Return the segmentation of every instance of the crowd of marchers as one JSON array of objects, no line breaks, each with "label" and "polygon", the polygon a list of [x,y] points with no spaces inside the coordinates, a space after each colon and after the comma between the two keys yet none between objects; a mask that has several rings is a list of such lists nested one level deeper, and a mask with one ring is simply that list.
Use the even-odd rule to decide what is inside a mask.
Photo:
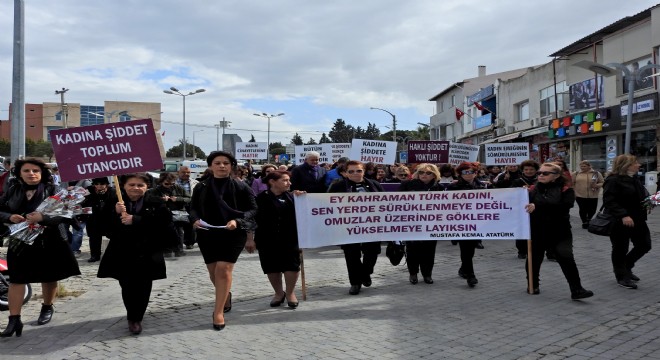
[{"label": "crowd of marchers", "polygon": [[[136,335],[142,333],[142,322],[150,299],[153,281],[166,277],[166,257],[186,255],[186,251],[198,246],[214,290],[212,329],[221,330],[226,326],[225,315],[232,310],[232,275],[234,266],[243,250],[258,253],[262,270],[274,291],[268,306],[298,308],[296,290],[301,264],[301,253],[298,243],[296,218],[294,197],[307,193],[381,192],[385,183],[396,183],[396,191],[468,191],[478,189],[521,187],[528,189],[529,201],[524,210],[530,214],[531,236],[531,294],[540,294],[541,264],[545,258],[558,263],[567,281],[573,301],[588,298],[595,294],[583,287],[573,251],[573,232],[568,211],[577,203],[582,227],[586,228],[597,212],[600,192],[604,201],[600,209],[615,217],[610,237],[612,267],[618,286],[636,290],[639,277],[632,272],[636,262],[651,249],[650,231],[646,223],[647,209],[641,204],[649,194],[637,176],[640,165],[634,156],[625,154],[615,157],[612,170],[605,176],[592,169],[588,161],[581,161],[579,171],[571,173],[561,159],[543,164],[530,160],[503,168],[466,161],[454,167],[447,164],[379,165],[341,158],[335,164],[319,164],[319,153],[308,151],[302,164],[293,167],[265,164],[258,173],[252,170],[250,164],[240,165],[231,153],[216,151],[207,156],[208,170],[201,178],[191,180],[189,168],[183,167],[176,173],[162,173],[157,180],[147,173],[124,174],[119,179],[119,191],[113,188],[106,177],[62,183],[57,170],[38,159],[28,158],[5,164],[8,171],[0,176],[0,220],[5,224],[38,224],[46,228],[30,246],[11,246],[16,239],[5,237],[4,242],[9,246],[7,257],[11,281],[9,289],[9,322],[0,337],[22,336],[21,311],[26,283],[41,283],[44,301],[36,323],[43,326],[53,320],[57,281],[80,274],[77,259],[85,228],[89,238],[91,263],[100,261],[97,277],[116,279],[120,285],[129,332]],[[381,248],[380,242],[363,242],[357,237],[353,243],[342,245],[350,285],[348,293],[357,296],[364,287],[372,286],[372,276]],[[409,239],[405,242],[410,284],[424,283],[433,284],[436,241]],[[89,193],[82,204],[93,212],[71,219],[42,213],[36,209],[45,199],[63,189],[70,189],[76,186],[86,187]],[[473,289],[478,283],[473,262],[476,249],[484,249],[480,238],[451,241],[460,248],[460,265],[456,273]],[[521,239],[516,242],[518,258],[528,258],[527,240]],[[105,236],[110,241],[102,254],[102,240]]]}]

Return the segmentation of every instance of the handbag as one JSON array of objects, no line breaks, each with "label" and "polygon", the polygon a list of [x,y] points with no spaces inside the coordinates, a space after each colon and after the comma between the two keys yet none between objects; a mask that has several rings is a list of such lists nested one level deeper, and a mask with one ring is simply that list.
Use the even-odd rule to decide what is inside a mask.
[{"label": "handbag", "polygon": [[179,222],[180,223],[189,223],[190,221],[188,212],[184,210],[172,210],[172,219],[175,223]]},{"label": "handbag", "polygon": [[387,243],[386,251],[386,255],[390,261],[392,265],[396,266],[400,264],[401,261],[406,254],[405,245],[403,242],[395,241],[391,241]]},{"label": "handbag", "polygon": [[615,222],[615,218],[613,215],[605,213],[602,206],[600,210],[590,221],[588,227],[588,232],[596,235],[605,236],[609,236],[611,232],[613,226]]}]

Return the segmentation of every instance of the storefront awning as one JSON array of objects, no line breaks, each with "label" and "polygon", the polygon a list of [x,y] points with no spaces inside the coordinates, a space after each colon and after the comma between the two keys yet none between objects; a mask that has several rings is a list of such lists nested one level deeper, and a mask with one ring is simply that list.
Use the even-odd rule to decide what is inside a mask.
[{"label": "storefront awning", "polygon": [[481,144],[487,144],[492,143],[497,141],[497,138],[493,138],[486,140],[480,143]]},{"label": "storefront awning", "polygon": [[519,138],[522,132],[522,131],[518,132],[517,132],[503,136],[502,136],[498,138],[497,139],[498,142],[502,142],[511,140]]},{"label": "storefront awning", "polygon": [[541,127],[540,127],[524,131],[522,133],[521,137],[526,137],[540,134],[545,133],[548,131],[548,127],[547,126],[543,126]]}]

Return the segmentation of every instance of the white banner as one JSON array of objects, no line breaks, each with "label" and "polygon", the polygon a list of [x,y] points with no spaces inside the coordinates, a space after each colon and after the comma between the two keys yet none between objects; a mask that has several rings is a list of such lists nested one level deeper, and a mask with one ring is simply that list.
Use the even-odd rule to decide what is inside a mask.
[{"label": "white banner", "polygon": [[529,143],[503,143],[501,144],[485,144],[485,165],[520,165],[521,162],[530,159]]},{"label": "white banner", "polygon": [[349,157],[351,148],[351,143],[324,143],[323,146],[326,151],[331,154],[333,163],[337,161],[340,157]]},{"label": "white banner", "polygon": [[350,159],[360,161],[364,163],[372,162],[378,164],[394,164],[396,160],[396,142],[390,141],[373,140],[353,139],[351,147]]},{"label": "white banner", "polygon": [[522,188],[432,192],[398,192],[305,194],[295,197],[296,217],[298,225],[299,244],[301,248],[313,248],[331,245],[392,240],[452,240],[469,239],[502,240],[529,239],[530,235],[529,215],[524,208],[529,202],[527,189]]},{"label": "white banner", "polygon": [[320,155],[319,164],[324,163],[333,163],[331,154],[328,150],[328,148],[324,146],[326,144],[318,144],[314,145],[295,145],[295,161],[296,165],[302,165],[305,161],[306,153],[310,151],[317,151]]},{"label": "white banner", "polygon": [[235,152],[237,160],[258,159],[268,159],[268,150],[266,142],[236,142],[236,150]]},{"label": "white banner", "polygon": [[480,147],[477,145],[471,145],[467,144],[450,142],[449,149],[449,164],[456,166],[463,162],[476,162],[478,155]]}]

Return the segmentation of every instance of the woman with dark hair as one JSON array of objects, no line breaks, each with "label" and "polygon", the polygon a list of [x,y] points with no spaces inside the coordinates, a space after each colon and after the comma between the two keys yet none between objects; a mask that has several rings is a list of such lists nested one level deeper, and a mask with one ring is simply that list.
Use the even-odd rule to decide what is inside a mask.
[{"label": "woman with dark hair", "polygon": [[44,200],[59,190],[52,182],[52,176],[46,164],[39,159],[27,158],[16,161],[12,170],[16,180],[4,193],[0,201],[0,222],[18,224],[26,221],[30,224],[38,224],[45,227],[44,232],[38,236],[32,245],[17,243],[21,240],[11,239],[8,246],[7,259],[11,281],[8,297],[9,307],[9,321],[6,329],[0,333],[0,337],[21,336],[23,328],[21,312],[26,284],[41,282],[43,301],[37,325],[44,325],[51,321],[54,311],[53,304],[57,290],[57,281],[80,274],[78,264],[69,246],[66,231],[68,224],[65,218],[51,216],[35,211]]},{"label": "woman with dark hair", "polygon": [[375,171],[376,171],[375,180],[379,182],[379,183],[383,183],[386,182],[386,169],[385,165],[379,164],[377,166],[376,164]]},{"label": "woman with dark hair", "polygon": [[[155,187],[148,190],[145,195],[149,201],[162,201],[170,210],[181,211],[185,211],[185,209],[190,202],[191,198],[181,186],[176,183],[177,177],[176,173],[161,173]],[[178,240],[171,249],[164,252],[164,256],[171,257],[173,252],[175,257],[185,256],[184,247],[184,228],[187,224],[181,221],[173,223],[178,236]]]},{"label": "woman with dark hair", "polygon": [[530,203],[527,207],[527,211],[531,213],[530,219],[532,248],[532,294],[539,294],[539,274],[544,254],[547,250],[552,250],[569,285],[572,299],[577,300],[593,296],[593,292],[583,288],[581,282],[578,269],[573,254],[572,236],[569,211],[573,207],[575,200],[575,194],[572,188],[568,186],[562,174],[561,167],[554,163],[545,163],[540,167],[537,183],[531,187],[529,193]]},{"label": "woman with dark hair", "polygon": [[[649,228],[647,224],[647,211],[642,207],[642,202],[649,194],[637,176],[640,166],[635,156],[628,154],[618,155],[614,160],[612,171],[605,180],[604,185],[603,200],[605,211],[616,218],[610,237],[612,248],[611,259],[617,282],[622,287],[635,290],[638,286],[635,282],[641,280],[631,272],[638,260],[651,250],[651,237]],[[634,247],[628,251],[631,241]]]},{"label": "woman with dark hair", "polygon": [[557,158],[552,162],[557,164],[562,170],[562,176],[567,186],[572,187],[573,187],[573,179],[570,171],[567,166],[566,161],[561,158]]},{"label": "woman with dark hair", "polygon": [[[449,185],[446,190],[450,191],[484,189],[490,186],[475,179],[479,168],[479,164],[471,162],[463,162],[457,166],[456,171],[459,176],[458,181]],[[458,271],[458,275],[466,280],[469,287],[475,287],[478,281],[474,273],[473,260],[475,249],[479,247],[481,240],[476,239],[472,240],[459,240],[458,243],[460,247],[461,266]]]},{"label": "woman with dark hair", "polygon": [[[427,241],[406,241],[407,265],[409,273],[409,282],[414,285],[418,283],[418,272],[421,271],[424,282],[428,284],[433,284],[432,273],[434,263],[437,240],[429,240]],[[412,180],[402,182],[398,191],[442,191],[445,189],[437,182],[440,175],[438,169],[434,164],[424,163],[417,167]]]},{"label": "woman with dark hair", "polygon": [[[345,258],[349,279],[351,286],[349,290],[349,295],[358,295],[362,286],[369,287],[372,285],[371,275],[381,250],[380,242],[368,242],[366,243],[356,243],[341,245]],[[342,179],[334,181],[330,186],[328,190],[329,193],[342,193],[347,192],[351,193],[362,192],[380,192],[384,191],[380,183],[365,177],[364,163],[356,160],[351,160],[345,164],[342,173]]]},{"label": "woman with dark hair", "polygon": [[598,198],[600,190],[603,186],[604,182],[603,176],[597,171],[593,170],[589,161],[584,160],[580,162],[580,170],[575,172],[573,176],[576,199],[579,209],[579,215],[582,222],[582,228],[587,229],[591,218],[596,214],[598,206]]},{"label": "woman with dark hair", "polygon": [[373,180],[377,179],[376,178],[376,164],[372,162],[367,162],[369,163],[364,163],[364,177]]},{"label": "woman with dark hair", "polygon": [[450,184],[455,182],[456,180],[455,172],[453,167],[449,164],[444,164],[439,168],[439,172],[440,176],[437,180],[440,186],[444,189],[446,189],[449,185]]},{"label": "woman with dark hair", "polygon": [[272,164],[264,164],[261,169],[261,176],[253,180],[251,187],[255,195],[257,195],[264,191],[268,189],[268,187],[264,180],[265,177],[271,172],[277,170],[276,166]]},{"label": "woman with dark hair", "polygon": [[[278,170],[269,173],[263,178],[269,189],[262,192],[256,198],[258,209],[255,219],[258,226],[255,232],[254,241],[248,240],[245,247],[250,253],[257,247],[262,270],[267,277],[275,293],[270,303],[270,307],[278,307],[286,300],[289,307],[294,309],[299,305],[294,291],[300,269],[300,252],[298,241],[295,210],[293,195],[298,195],[305,193],[304,191],[294,190],[293,194],[289,192],[290,186],[290,176],[288,172]],[[285,289],[283,289],[282,277],[284,277]]]},{"label": "woman with dark hair", "polygon": [[241,252],[246,244],[248,231],[252,232],[255,228],[254,217],[257,211],[255,197],[250,187],[244,182],[231,177],[232,172],[237,166],[236,160],[232,154],[222,151],[214,151],[207,158],[208,165],[212,172],[212,176],[196,185],[193,193],[190,210],[190,218],[197,233],[198,244],[215,290],[215,303],[213,315],[213,328],[218,331],[224,329],[225,325],[224,313],[231,310],[231,290],[233,268]]},{"label": "woman with dark hair", "polygon": [[122,299],[127,312],[128,330],[136,336],[142,332],[142,321],[149,302],[153,281],[166,278],[166,267],[162,251],[177,242],[171,214],[164,202],[157,199],[145,197],[150,179],[146,173],[134,173],[121,176],[122,200],[108,206],[114,209],[114,216],[108,219],[108,236],[110,240],[100,264],[97,276],[101,278],[112,278],[117,279],[121,288]]}]

